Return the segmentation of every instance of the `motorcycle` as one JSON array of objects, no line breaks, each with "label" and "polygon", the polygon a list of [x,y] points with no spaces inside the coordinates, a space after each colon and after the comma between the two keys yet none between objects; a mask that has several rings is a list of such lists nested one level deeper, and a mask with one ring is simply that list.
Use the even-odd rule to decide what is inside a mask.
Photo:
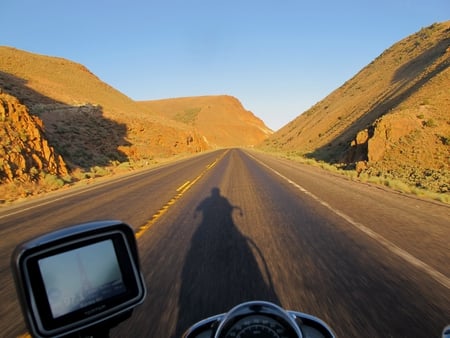
[{"label": "motorcycle", "polygon": [[327,324],[318,318],[304,313],[292,311],[287,311],[280,307],[272,303],[263,301],[252,301],[239,304],[227,313],[208,318],[194,325],[186,331],[183,338],[204,338],[208,337],[223,338],[246,337],[276,337],[335,338],[334,334]]},{"label": "motorcycle", "polygon": [[[17,246],[11,258],[11,266],[18,296],[26,324],[30,334],[35,337],[108,337],[110,329],[131,316],[134,308],[143,302],[146,296],[146,287],[139,265],[139,258],[134,231],[131,227],[121,221],[99,221],[72,226],[43,235]],[[288,311],[275,304],[264,301],[253,301],[239,304],[227,312],[203,320],[190,327],[184,334],[184,338],[280,337],[287,338],[334,338],[335,334],[325,322],[315,316],[295,311]],[[442,336],[447,338],[450,331],[449,327],[444,330]]]}]

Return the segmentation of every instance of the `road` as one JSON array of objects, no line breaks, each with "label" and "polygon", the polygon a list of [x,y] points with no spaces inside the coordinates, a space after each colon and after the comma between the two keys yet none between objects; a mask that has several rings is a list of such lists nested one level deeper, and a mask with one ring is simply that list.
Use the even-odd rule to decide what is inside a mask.
[{"label": "road", "polygon": [[210,315],[223,312],[240,302],[253,299],[270,300],[287,308],[316,315],[326,321],[340,337],[438,337],[444,326],[450,323],[450,223],[450,208],[445,205],[408,196],[371,185],[358,183],[320,169],[250,151],[232,149],[213,152],[79,189],[72,189],[11,207],[0,209],[0,276],[2,305],[0,309],[0,330],[5,337],[15,337],[26,332],[15,296],[9,269],[9,256],[16,244],[32,236],[70,224],[101,219],[121,219],[134,227],[137,234],[143,272],[148,288],[148,298],[134,313],[132,318],[111,331],[111,337],[178,337],[191,324]]}]

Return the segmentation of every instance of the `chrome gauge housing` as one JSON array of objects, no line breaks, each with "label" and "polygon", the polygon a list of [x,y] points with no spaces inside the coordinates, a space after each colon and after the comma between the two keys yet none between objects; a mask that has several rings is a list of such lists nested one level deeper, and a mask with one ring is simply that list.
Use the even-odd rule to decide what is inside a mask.
[{"label": "chrome gauge housing", "polygon": [[195,324],[188,329],[183,336],[183,338],[251,338],[257,337],[264,338],[335,338],[334,333],[327,324],[318,318],[304,313],[292,311],[287,311],[272,303],[261,301],[252,301],[240,304],[226,313],[207,318]]},{"label": "chrome gauge housing", "polygon": [[292,316],[286,311],[280,307],[272,303],[260,301],[253,301],[240,304],[228,312],[222,320],[215,333],[215,338],[241,338],[259,336],[257,337],[292,338],[303,338],[302,332]]}]

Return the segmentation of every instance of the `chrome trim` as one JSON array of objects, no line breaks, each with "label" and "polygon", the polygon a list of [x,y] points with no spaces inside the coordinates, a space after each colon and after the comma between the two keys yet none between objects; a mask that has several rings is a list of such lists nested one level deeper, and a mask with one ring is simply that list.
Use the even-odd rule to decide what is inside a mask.
[{"label": "chrome trim", "polygon": [[259,314],[265,314],[277,316],[279,317],[288,323],[296,334],[298,338],[303,338],[302,332],[292,316],[288,312],[282,308],[272,303],[264,301],[251,301],[249,302],[241,303],[229,311],[225,316],[221,322],[214,336],[216,338],[220,338],[223,332],[222,331],[228,324],[238,316],[246,315]]},{"label": "chrome trim", "polygon": [[203,330],[205,330],[205,327],[211,327],[211,331],[214,324],[217,323],[221,322],[225,316],[225,313],[217,315],[213,316],[212,316],[202,320],[196,323],[187,329],[183,335],[183,338],[187,338],[203,327]]},{"label": "chrome trim", "polygon": [[444,329],[442,333],[442,338],[450,338],[450,325],[447,325]]},{"label": "chrome trim", "polygon": [[327,330],[329,334],[329,338],[336,338],[336,336],[332,329],[325,322],[319,318],[308,314],[296,311],[289,311],[291,310],[287,311],[295,320],[298,319],[302,320],[306,319],[306,320],[314,322],[318,324]]}]

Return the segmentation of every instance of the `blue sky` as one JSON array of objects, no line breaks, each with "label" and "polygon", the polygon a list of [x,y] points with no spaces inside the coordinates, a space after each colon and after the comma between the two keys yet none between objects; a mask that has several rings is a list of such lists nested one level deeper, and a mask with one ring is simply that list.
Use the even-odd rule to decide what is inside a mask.
[{"label": "blue sky", "polygon": [[450,0],[380,0],[376,1],[324,0],[146,0],[142,1],[94,0],[65,1],[61,0],[15,0],[3,2],[0,7],[2,14],[0,44],[14,47],[41,54],[63,57],[83,64],[104,81],[135,100],[146,100],[189,96],[227,94],[235,96],[249,109],[275,131],[299,115],[349,79],[395,42],[433,23],[450,20]]}]

